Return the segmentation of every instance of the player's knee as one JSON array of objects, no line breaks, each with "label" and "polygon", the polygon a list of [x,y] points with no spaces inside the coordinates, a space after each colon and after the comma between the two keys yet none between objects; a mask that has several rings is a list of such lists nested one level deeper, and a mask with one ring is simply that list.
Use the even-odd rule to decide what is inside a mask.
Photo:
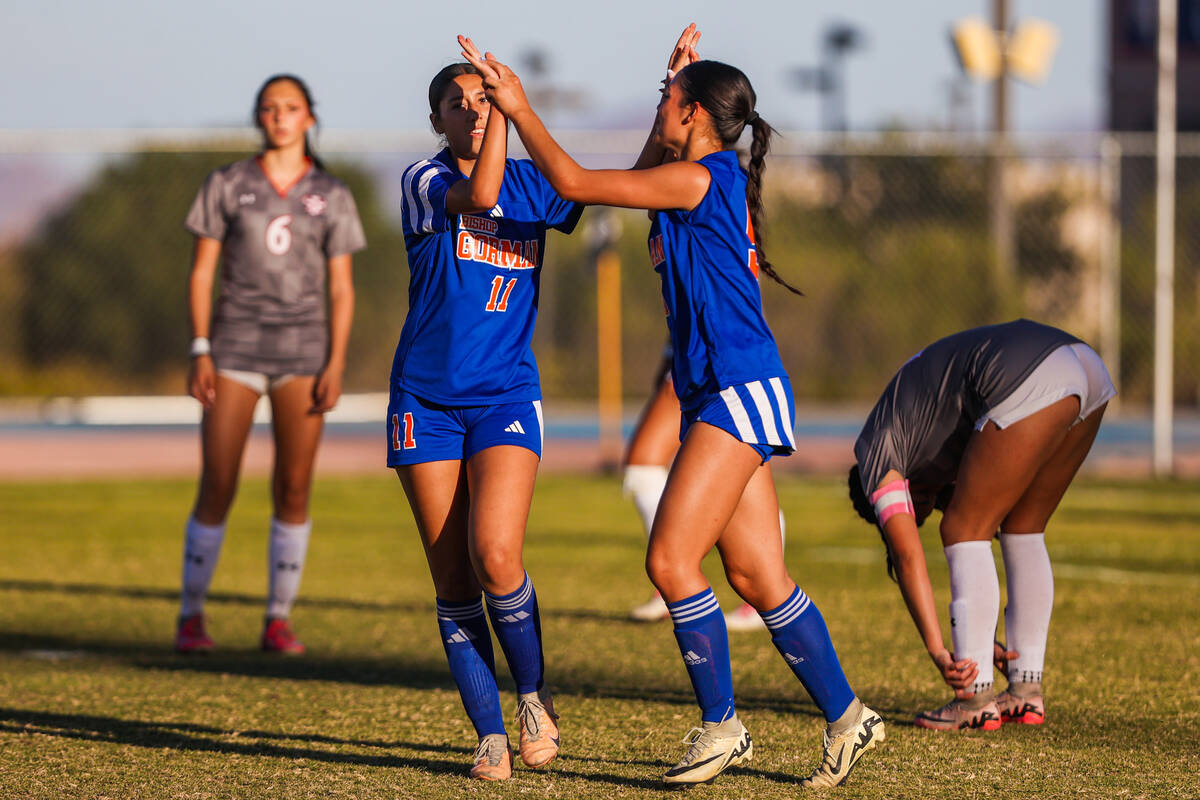
[{"label": "player's knee", "polygon": [[473,554],[472,559],[475,575],[484,589],[494,594],[509,592],[514,585],[519,586],[523,578],[524,570],[519,551],[514,553],[505,548],[487,547],[478,549]]},{"label": "player's knee", "polygon": [[990,517],[977,514],[965,513],[953,506],[943,514],[940,525],[940,534],[944,547],[966,541],[982,541],[991,539],[999,528],[999,520]]},{"label": "player's knee", "polygon": [[305,515],[308,506],[310,482],[305,478],[285,477],[275,483],[274,498],[277,515]]},{"label": "player's knee", "polygon": [[673,591],[673,587],[682,583],[691,576],[693,571],[679,559],[673,557],[662,548],[651,547],[648,551],[645,564],[647,576],[659,591],[665,595],[674,595],[678,593]]}]

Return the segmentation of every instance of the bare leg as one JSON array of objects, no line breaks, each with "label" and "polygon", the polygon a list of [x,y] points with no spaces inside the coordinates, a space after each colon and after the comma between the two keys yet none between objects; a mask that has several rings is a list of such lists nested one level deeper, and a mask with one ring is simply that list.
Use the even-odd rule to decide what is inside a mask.
[{"label": "bare leg", "polygon": [[[673,465],[654,523],[647,554],[647,573],[667,601],[676,602],[708,588],[708,583],[701,569],[701,561],[717,542],[732,518],[751,476],[762,461],[755,451],[723,430],[704,423],[697,423],[690,429]],[[772,528],[777,532],[777,519]]]},{"label": "bare leg", "polygon": [[950,569],[951,587],[950,611],[955,658],[974,660],[978,670],[968,706],[987,710],[986,726],[999,726],[999,713],[989,707],[993,689],[993,636],[999,612],[1000,596],[998,578],[990,543],[1001,523],[1030,487],[1039,471],[1059,448],[1078,413],[1079,399],[1071,395],[1000,431],[992,422],[971,436],[959,469],[955,493],[941,523],[941,534]]},{"label": "bare leg", "polygon": [[201,425],[202,445],[202,473],[193,515],[198,521],[207,525],[217,525],[223,523],[236,494],[243,452],[259,396],[249,388],[218,373],[216,377],[214,406],[204,414]]},{"label": "bare leg", "polygon": [[304,523],[307,519],[314,464],[324,425],[324,414],[308,412],[312,405],[312,390],[315,380],[314,376],[301,376],[289,380],[270,393],[272,411],[275,453],[272,481],[272,496],[276,518],[287,523]]},{"label": "bare leg", "polygon": [[627,465],[651,465],[668,466],[679,447],[680,413],[679,402],[671,382],[664,379],[646,405],[630,440],[625,461]]},{"label": "bare leg", "polygon": [[502,445],[488,448],[474,455],[466,465],[471,498],[470,504],[469,535],[471,557],[477,577],[485,590],[494,595],[510,593],[520,587],[524,579],[522,549],[539,459],[534,452],[519,446]]},{"label": "bare leg", "polygon": [[396,471],[410,504],[425,551],[437,597],[455,602],[478,599],[482,589],[472,568],[468,548],[467,523],[469,512],[469,496],[466,473],[460,460],[447,460],[397,467]]}]

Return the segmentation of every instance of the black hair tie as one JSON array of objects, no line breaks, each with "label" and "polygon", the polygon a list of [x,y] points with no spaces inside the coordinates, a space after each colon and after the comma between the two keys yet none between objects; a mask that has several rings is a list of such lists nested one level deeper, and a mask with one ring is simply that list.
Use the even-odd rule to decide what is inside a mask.
[{"label": "black hair tie", "polygon": [[753,125],[760,117],[757,111],[752,111],[746,120],[745,125]]}]

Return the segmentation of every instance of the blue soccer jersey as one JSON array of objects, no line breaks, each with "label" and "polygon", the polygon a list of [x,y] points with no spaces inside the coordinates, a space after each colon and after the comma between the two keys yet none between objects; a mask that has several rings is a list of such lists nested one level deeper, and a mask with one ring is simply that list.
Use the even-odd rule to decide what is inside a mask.
[{"label": "blue soccer jersey", "polygon": [[661,278],[673,352],[673,380],[683,408],[689,410],[727,387],[786,375],[773,337],[763,315],[756,248],[745,194],[747,179],[733,150],[715,152],[698,161],[711,172],[710,187],[701,202],[692,211],[674,210],[656,212],[649,239],[651,261]]},{"label": "blue soccer jersey", "polygon": [[433,158],[412,164],[404,173],[402,219],[410,273],[409,310],[398,344],[391,375],[392,386],[442,404],[460,406],[499,404],[541,399],[540,382],[531,343],[537,308],[546,229],[553,228],[569,233],[575,226],[584,207],[561,199],[529,160],[507,159],[497,205],[488,212],[448,216],[445,195],[452,184],[465,179],[448,148]]}]

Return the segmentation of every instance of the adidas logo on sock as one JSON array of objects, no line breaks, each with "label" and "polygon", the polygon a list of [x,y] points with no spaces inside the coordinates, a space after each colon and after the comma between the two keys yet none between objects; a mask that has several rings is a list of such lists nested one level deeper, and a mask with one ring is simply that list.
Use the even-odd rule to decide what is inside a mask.
[{"label": "adidas logo on sock", "polygon": [[506,432],[521,434],[525,434],[525,430],[519,421],[514,421],[507,427],[505,429]]},{"label": "adidas logo on sock", "polygon": [[694,651],[690,650],[684,654],[685,663],[689,666],[696,666],[707,662],[708,658],[697,655]]},{"label": "adidas logo on sock", "polygon": [[460,644],[469,642],[477,638],[469,632],[459,627],[451,636],[446,639],[446,643],[456,643]]},{"label": "adidas logo on sock", "polygon": [[510,614],[500,618],[500,622],[513,623],[519,622],[530,617],[530,613],[523,611],[519,611],[513,614]]},{"label": "adidas logo on sock", "polygon": [[802,657],[795,656],[790,653],[785,652],[784,655],[786,661],[789,665],[794,666],[805,661],[806,660]]}]

